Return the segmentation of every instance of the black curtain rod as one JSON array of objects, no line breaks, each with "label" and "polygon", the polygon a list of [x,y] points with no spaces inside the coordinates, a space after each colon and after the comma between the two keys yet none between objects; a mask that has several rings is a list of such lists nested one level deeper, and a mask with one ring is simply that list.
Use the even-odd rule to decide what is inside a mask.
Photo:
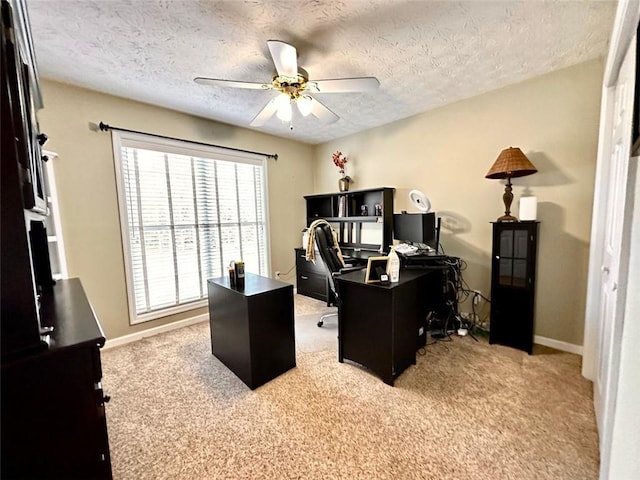
[{"label": "black curtain rod", "polygon": [[240,152],[259,155],[262,155],[268,158],[272,158],[277,161],[278,159],[278,154],[269,154],[224,146],[189,140],[173,137],[133,130],[111,126],[101,121],[99,124],[100,131],[114,130],[132,133],[148,135],[164,139],[182,141],[199,145],[220,148]]}]

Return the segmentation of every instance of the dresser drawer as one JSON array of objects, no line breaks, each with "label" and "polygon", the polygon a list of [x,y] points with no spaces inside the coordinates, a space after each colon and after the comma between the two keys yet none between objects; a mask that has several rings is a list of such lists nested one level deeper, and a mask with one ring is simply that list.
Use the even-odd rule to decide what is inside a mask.
[{"label": "dresser drawer", "polygon": [[327,281],[325,275],[319,275],[312,273],[308,273],[297,271],[297,293],[303,295],[321,300],[326,301],[327,289]]},{"label": "dresser drawer", "polygon": [[326,269],[319,252],[316,252],[315,259],[315,263],[306,260],[306,255],[305,250],[301,249],[296,249],[296,270],[299,274],[301,272],[326,276]]}]

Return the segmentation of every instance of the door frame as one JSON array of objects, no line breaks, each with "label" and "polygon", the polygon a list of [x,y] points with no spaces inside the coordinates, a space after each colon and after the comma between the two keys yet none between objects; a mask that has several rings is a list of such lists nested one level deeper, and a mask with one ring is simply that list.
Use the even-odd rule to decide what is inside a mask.
[{"label": "door frame", "polygon": [[601,227],[605,222],[607,191],[608,162],[611,148],[610,136],[612,129],[613,106],[615,98],[615,87],[619,70],[629,45],[635,34],[640,16],[640,0],[621,0],[618,7],[603,79],[597,162],[594,189],[594,198],[591,231],[587,294],[585,317],[582,372],[583,376],[593,381],[596,375],[598,346],[598,318],[600,309],[599,296],[602,281],[600,269],[604,242],[604,232]]},{"label": "door frame", "polygon": [[[601,269],[605,244],[605,220],[607,200],[609,193],[609,162],[612,147],[611,136],[613,130],[615,94],[620,68],[627,52],[636,46],[631,44],[634,41],[640,18],[640,0],[621,0],[617,9],[603,80],[598,152],[594,190],[594,196],[585,319],[582,374],[587,378],[593,381],[596,388],[598,366],[600,361],[599,341],[603,334],[600,329],[600,293],[603,287],[603,280]],[[614,354],[608,359],[602,359],[610,363],[610,378],[608,384],[605,404],[594,406],[601,409],[596,414],[600,416],[599,431],[601,460],[600,469],[600,480],[608,479],[609,475],[613,430],[614,425],[620,363],[620,354]],[[621,266],[618,281],[618,307],[622,310],[618,313],[623,319],[628,276],[624,268],[624,258],[629,254],[628,243],[633,211],[624,207],[623,219],[622,244],[618,260]],[[623,324],[613,324],[615,329],[612,334],[613,353],[619,352],[622,342]],[[628,181],[619,187],[623,198],[628,198],[630,189],[635,187]],[[630,157],[636,152],[629,152]],[[636,82],[633,78],[631,86]]]}]

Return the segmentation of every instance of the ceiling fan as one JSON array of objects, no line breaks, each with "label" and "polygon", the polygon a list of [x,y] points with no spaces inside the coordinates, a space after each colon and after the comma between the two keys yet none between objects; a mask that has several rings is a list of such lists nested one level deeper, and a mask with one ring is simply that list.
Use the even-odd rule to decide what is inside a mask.
[{"label": "ceiling fan", "polygon": [[315,93],[331,93],[368,92],[376,90],[379,86],[379,80],[374,77],[345,78],[337,79],[310,80],[307,71],[297,65],[297,52],[295,47],[282,41],[269,40],[267,44],[275,66],[276,72],[270,83],[258,83],[199,77],[193,79],[197,84],[250,89],[267,90],[274,90],[280,93],[271,100],[255,117],[250,123],[251,126],[258,127],[263,125],[275,114],[281,121],[290,122],[290,128],[293,129],[292,118],[292,106],[295,104],[300,112],[305,117],[311,114],[324,123],[332,123],[340,119],[337,115],[310,94]]}]

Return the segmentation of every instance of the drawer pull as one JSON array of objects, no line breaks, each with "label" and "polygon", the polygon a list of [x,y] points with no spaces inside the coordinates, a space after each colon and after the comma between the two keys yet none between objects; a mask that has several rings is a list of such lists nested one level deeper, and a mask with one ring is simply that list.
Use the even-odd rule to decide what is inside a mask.
[{"label": "drawer pull", "polygon": [[300,278],[303,280],[307,280],[310,278],[308,277],[303,275],[302,274]]}]

